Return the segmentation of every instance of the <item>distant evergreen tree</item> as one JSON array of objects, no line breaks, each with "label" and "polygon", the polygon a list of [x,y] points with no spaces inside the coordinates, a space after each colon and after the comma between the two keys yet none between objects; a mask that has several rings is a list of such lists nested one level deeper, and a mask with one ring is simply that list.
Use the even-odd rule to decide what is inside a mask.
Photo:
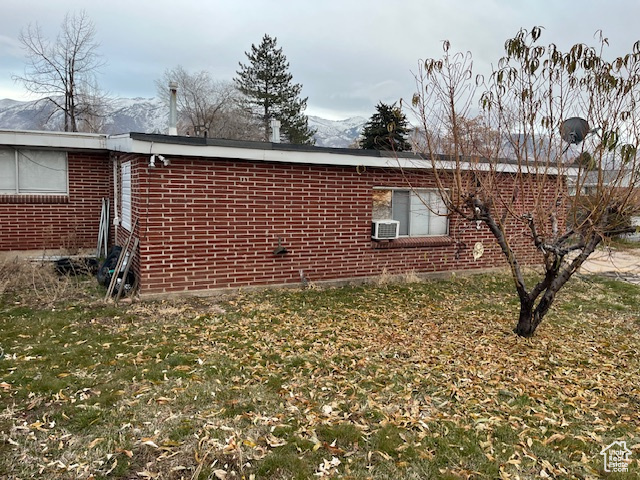
[{"label": "distant evergreen tree", "polygon": [[406,151],[411,150],[411,146],[407,139],[409,132],[409,125],[405,115],[395,104],[389,105],[380,102],[376,107],[377,112],[373,114],[369,121],[365,124],[360,142],[360,148],[364,149],[383,150]]},{"label": "distant evergreen tree", "polygon": [[292,76],[288,71],[289,65],[281,48],[277,48],[276,43],[277,39],[265,34],[259,47],[252,44],[250,52],[244,52],[249,61],[248,66],[239,62],[240,70],[236,72],[238,76],[234,80],[237,88],[244,94],[247,104],[263,123],[264,127],[264,138],[267,142],[270,137],[270,121],[273,117],[281,122],[281,134],[289,143],[304,144],[314,144],[313,130],[309,128],[307,116],[303,113],[306,108],[307,98],[299,98],[302,88],[301,84],[292,83]]}]

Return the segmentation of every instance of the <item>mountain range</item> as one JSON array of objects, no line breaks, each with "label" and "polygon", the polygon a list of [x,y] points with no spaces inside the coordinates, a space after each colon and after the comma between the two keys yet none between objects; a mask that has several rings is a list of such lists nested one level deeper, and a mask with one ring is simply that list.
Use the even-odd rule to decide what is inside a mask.
[{"label": "mountain range", "polygon": [[[101,131],[108,134],[135,132],[144,133],[160,133],[167,132],[168,114],[166,107],[162,101],[156,98],[118,98],[111,100]],[[0,129],[31,130],[54,130],[56,123],[56,116],[50,103],[42,101],[20,101],[3,98],[0,102]],[[338,121],[330,120],[315,116],[308,116],[309,126],[316,131],[315,136],[316,146],[344,148],[353,144],[360,134],[367,119],[360,117],[354,117]]]}]

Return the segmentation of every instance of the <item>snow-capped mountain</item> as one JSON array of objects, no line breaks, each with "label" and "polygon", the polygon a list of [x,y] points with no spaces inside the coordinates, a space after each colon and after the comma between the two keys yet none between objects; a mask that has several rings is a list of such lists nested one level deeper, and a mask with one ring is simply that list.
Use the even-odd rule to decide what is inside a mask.
[{"label": "snow-capped mountain", "polygon": [[[159,133],[167,131],[168,123],[168,114],[167,109],[163,102],[156,98],[117,98],[110,101],[105,108],[107,112],[104,118],[99,120],[103,125],[101,131],[110,134],[133,132],[148,133]],[[18,101],[4,98],[0,103],[0,129],[33,130],[56,130],[61,122],[61,114],[53,110],[52,105],[46,101]],[[352,145],[361,132],[363,126],[367,120],[361,117],[355,117],[340,121],[333,121],[314,116],[309,116],[309,126],[316,130],[316,145],[320,146],[345,148]]]},{"label": "snow-capped mountain", "polygon": [[344,148],[351,146],[360,135],[367,120],[362,117],[353,117],[338,121],[329,120],[314,116],[308,116],[308,126],[316,130],[315,137],[317,146]]},{"label": "snow-capped mountain", "polygon": [[45,102],[23,102],[10,99],[2,99],[0,102],[0,128],[7,128],[21,130],[42,130],[51,112],[50,106],[43,103]]},{"label": "snow-capped mountain", "polygon": [[156,98],[119,98],[112,101],[110,112],[107,118],[104,131],[109,134],[134,132],[143,133],[159,133],[166,132],[168,128],[168,114],[167,109],[163,102]]},{"label": "snow-capped mountain", "polygon": [[[106,112],[103,118],[95,119],[103,125],[99,130],[109,134],[132,132],[139,132],[154,133],[167,131],[167,118],[166,109],[160,100],[153,98],[116,98],[108,101],[103,108]],[[18,101],[4,98],[0,103],[0,128],[24,130],[57,130],[62,122],[62,116],[60,112],[55,110],[53,105],[46,100],[32,101]]]}]

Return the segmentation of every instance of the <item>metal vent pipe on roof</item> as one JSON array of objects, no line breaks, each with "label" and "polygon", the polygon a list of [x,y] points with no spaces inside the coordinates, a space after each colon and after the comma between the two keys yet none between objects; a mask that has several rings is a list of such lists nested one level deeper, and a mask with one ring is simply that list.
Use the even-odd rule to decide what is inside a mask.
[{"label": "metal vent pipe on roof", "polygon": [[281,123],[278,119],[272,118],[270,122],[271,132],[271,142],[274,143],[280,143],[280,129]]},{"label": "metal vent pipe on roof", "polygon": [[175,82],[170,82],[169,85],[170,94],[169,111],[169,122],[168,135],[177,135],[177,92],[178,84]]}]

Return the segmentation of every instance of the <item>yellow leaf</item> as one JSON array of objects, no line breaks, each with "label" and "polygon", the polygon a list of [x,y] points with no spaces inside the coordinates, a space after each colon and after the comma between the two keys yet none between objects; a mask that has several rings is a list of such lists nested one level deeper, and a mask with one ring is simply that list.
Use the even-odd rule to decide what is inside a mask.
[{"label": "yellow leaf", "polygon": [[598,435],[594,432],[590,432],[586,434],[594,440],[599,443],[602,443],[602,437]]},{"label": "yellow leaf", "polygon": [[376,451],[375,453],[377,453],[381,456],[386,460],[391,460],[391,457],[389,455],[384,452],[380,451]]},{"label": "yellow leaf", "polygon": [[267,435],[266,440],[267,444],[271,447],[274,448],[286,445],[287,442],[283,439],[274,436],[274,435],[271,434]]},{"label": "yellow leaf", "polygon": [[103,437],[102,437],[95,438],[95,439],[89,443],[88,448],[91,449],[93,448],[100,443],[105,440]]},{"label": "yellow leaf", "polygon": [[29,425],[29,428],[36,430],[43,431],[48,431],[44,428],[43,427],[44,423],[39,421],[36,421]]},{"label": "yellow leaf", "polygon": [[557,433],[551,436],[543,441],[542,443],[545,445],[547,445],[557,440],[562,440],[566,438],[566,435],[565,435]]},{"label": "yellow leaf", "polygon": [[118,448],[116,450],[117,453],[121,453],[125,454],[128,458],[132,458],[133,457],[133,453],[132,451]]},{"label": "yellow leaf", "polygon": [[158,477],[159,473],[155,473],[144,470],[145,471],[136,472],[136,474],[140,477],[144,478],[151,479]]},{"label": "yellow leaf", "polygon": [[162,442],[162,447],[177,447],[182,445],[181,443],[176,441],[170,440],[166,440]]},{"label": "yellow leaf", "polygon": [[554,471],[554,468],[549,461],[545,460],[542,460],[541,463],[544,468],[542,468],[552,472]]},{"label": "yellow leaf", "polygon": [[511,477],[510,476],[507,472],[504,471],[503,467],[500,467],[499,474],[500,480],[510,480]]}]

